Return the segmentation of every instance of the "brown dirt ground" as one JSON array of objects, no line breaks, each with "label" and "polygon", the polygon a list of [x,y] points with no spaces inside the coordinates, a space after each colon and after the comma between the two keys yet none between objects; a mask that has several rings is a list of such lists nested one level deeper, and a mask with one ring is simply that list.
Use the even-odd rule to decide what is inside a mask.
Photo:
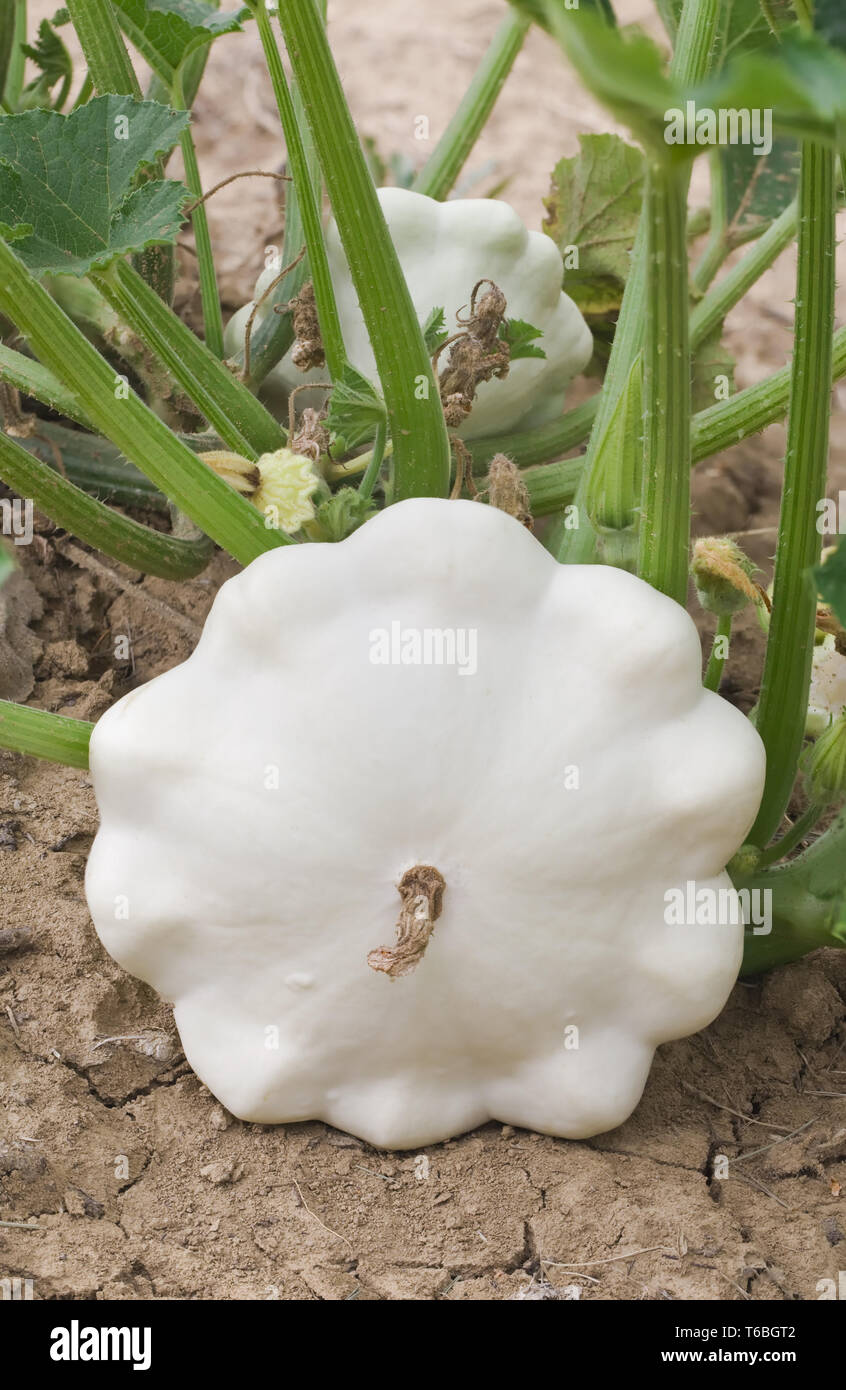
[{"label": "brown dirt ground", "polygon": [[[0,958],[0,1274],[33,1279],[35,1298],[520,1299],[524,1298],[810,1300],[846,1261],[846,954],[828,952],[736,989],[722,1017],[702,1035],[660,1049],[641,1106],[626,1125],[586,1143],[569,1143],[493,1125],[426,1151],[428,1177],[416,1154],[384,1154],[319,1123],[270,1128],[235,1122],[188,1070],[167,1008],[107,957],[93,932],[82,891],[85,856],[97,824],[88,776],[0,753],[0,856],[3,890],[0,924],[30,931],[24,947]],[[218,585],[235,567],[220,555],[202,577],[179,587],[103,566],[44,523],[0,612],[0,680],[39,706],[93,719],[126,690],[187,656]],[[503,8],[492,0],[429,0],[425,21],[404,1],[349,1],[332,23],[333,38],[356,117],[385,152],[400,150],[419,163],[425,155],[412,137],[414,115],[428,112],[435,140]],[[533,33],[472,165],[496,161],[486,180],[511,176],[506,196],[537,226],[549,170],[560,155],[574,151],[576,130],[609,126],[561,67],[552,42]],[[218,46],[198,110],[198,141],[206,185],[244,164],[277,169],[281,154],[269,90],[252,35]],[[767,569],[777,511],[783,430],[773,430],[695,471],[696,531],[745,530],[753,558]],[[241,302],[281,224],[268,180],[221,193],[211,218],[230,304]],[[791,259],[788,254],[731,318],[728,335],[743,386],[782,364],[789,349]],[[763,645],[751,618],[739,624],[729,692],[743,708],[753,702]],[[846,393],[835,391],[831,487],[846,487]],[[131,637],[131,664],[112,659],[119,634]],[[103,1038],[140,1033],[143,1041],[98,1045]],[[635,18],[648,8],[635,0],[620,10]],[[720,1155],[729,1157],[729,1178],[719,1179]]]}]

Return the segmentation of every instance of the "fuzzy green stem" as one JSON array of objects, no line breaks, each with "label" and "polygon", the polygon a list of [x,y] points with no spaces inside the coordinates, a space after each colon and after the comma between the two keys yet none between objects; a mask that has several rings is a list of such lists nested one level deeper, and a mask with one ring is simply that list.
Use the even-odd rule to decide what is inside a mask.
[{"label": "fuzzy green stem", "polygon": [[0,433],[0,478],[23,498],[32,500],[36,507],[56,523],[83,541],[134,569],[166,579],[180,580],[196,576],[209,562],[213,547],[208,538],[183,539],[153,530],[112,510],[86,493],[28,452],[7,435]]},{"label": "fuzzy green stem", "polygon": [[[517,434],[467,441],[475,472],[483,472],[493,454],[504,452],[525,470],[524,482],[540,499],[538,506],[533,505],[533,515],[546,515],[573,501],[578,483],[585,473],[585,457],[546,463],[542,461],[580,441],[571,434],[584,427],[584,416],[574,418],[587,407],[583,406],[568,414],[574,417],[572,431],[557,433],[567,416],[555,424]],[[787,412],[790,388],[790,368],[784,368],[763,381],[738,393],[727,401],[718,403],[695,415],[692,421],[691,439],[693,464],[722,452],[784,417]],[[841,328],[833,336],[834,360],[832,374],[834,381],[846,376],[846,328]],[[344,469],[352,472],[361,460],[352,460]]]},{"label": "fuzzy green stem", "polygon": [[[197,257],[206,346],[218,359],[224,356],[222,315],[205,202],[197,202],[191,214]],[[189,124],[183,131],[180,140],[187,187],[197,199],[202,199],[203,189],[192,132]],[[172,103],[176,108],[187,110],[181,68],[174,77]]]},{"label": "fuzzy green stem", "polygon": [[90,424],[74,395],[68,390],[62,381],[40,363],[0,343],[0,380],[10,384],[23,394],[43,403],[58,413],[88,428]]},{"label": "fuzzy green stem", "polygon": [[723,6],[723,0],[684,0],[678,26],[670,68],[670,75],[681,88],[688,88],[703,80],[710,70]]},{"label": "fuzzy green stem", "polygon": [[[277,312],[276,307],[293,301],[310,276],[309,258],[306,254],[289,272],[265,302],[269,311],[254,322],[250,340],[250,371],[248,383],[255,391],[272,369],[287,353],[294,340],[292,311]],[[291,181],[285,185],[284,216],[284,234],[281,255],[281,267],[292,265],[306,242],[296,185]],[[321,178],[319,165],[307,125],[297,84],[290,83],[296,123],[305,153],[305,157],[318,208],[321,201]],[[245,364],[243,347],[233,357],[240,369]]]},{"label": "fuzzy green stem", "polygon": [[12,113],[16,112],[19,104],[25,68],[25,57],[20,46],[26,42],[27,30],[27,0],[12,0],[10,5],[7,0],[6,8],[0,22],[4,63],[0,71],[0,80],[3,80],[0,95],[7,110]]},{"label": "fuzzy green stem", "polygon": [[645,206],[648,240],[650,311],[646,322],[644,366],[645,457],[638,572],[645,581],[684,605],[687,591],[689,555],[691,448],[690,441],[691,390],[688,326],[688,280],[686,230],[687,169],[683,166],[653,163],[648,167]]},{"label": "fuzzy green stem", "polygon": [[250,459],[285,446],[285,432],[269,412],[252,394],[195,335],[161,299],[127,261],[116,260],[105,270],[92,273],[92,280],[119,316],[151,350],[200,410],[228,448]]},{"label": "fuzzy green stem", "polygon": [[[252,4],[268,68],[287,147],[288,159],[297,192],[299,214],[302,224],[327,366],[333,379],[340,379],[347,359],[329,267],[320,213],[309,158],[297,118],[297,112],[285,74],[264,1]],[[312,0],[300,0],[316,25],[325,46],[326,41],[322,22]],[[318,87],[314,94],[314,100],[322,100],[323,94]],[[346,158],[339,143],[337,152],[339,158]]]},{"label": "fuzzy green stem", "polygon": [[834,153],[811,141],[802,148],[799,200],[799,231],[794,346],[783,492],[773,591],[773,604],[756,726],[767,752],[767,775],[761,809],[748,839],[763,847],[779,827],[791,794],[803,741],[815,633],[816,595],[807,573],[819,560],[821,538],[816,525],[818,500],[825,495],[829,432],[829,414],[835,279]]},{"label": "fuzzy green stem", "polygon": [[[575,500],[579,518],[579,526],[571,531],[561,523],[550,543],[550,549],[560,560],[568,562],[591,562],[595,557],[595,533],[587,520],[586,493],[596,450],[602,439],[636,357],[643,347],[644,323],[652,321],[652,305],[647,302],[648,242],[647,218],[642,214],[633,249],[630,269],[616,328],[607,371],[588,448],[585,474]],[[684,0],[670,70],[672,78],[682,87],[692,86],[706,77],[714,46],[721,5],[720,0]],[[685,177],[685,205],[684,220],[686,225],[686,175],[678,174],[679,184]]]},{"label": "fuzzy green stem", "polygon": [[[692,431],[693,463],[698,462],[726,449],[775,422],[784,419],[789,404],[791,385],[791,369],[786,367],[757,384],[738,393],[725,402],[720,402],[694,415]],[[833,336],[831,343],[833,356],[831,378],[835,381],[846,375],[846,328],[840,328]],[[823,398],[828,400],[828,394],[819,384],[823,374],[818,367],[817,388]]]},{"label": "fuzzy green stem", "polygon": [[[475,463],[482,467],[498,452],[504,452],[522,466],[541,463],[565,452],[588,438],[608,383],[608,378],[603,391],[550,424],[527,431],[467,441]],[[734,415],[741,427],[746,410],[751,410],[757,422],[749,430],[736,436],[740,440],[786,413],[789,372],[785,369],[760,384],[694,417],[694,449],[697,459],[718,452],[733,441],[726,436],[727,426],[735,430]],[[756,244],[720,282],[704,296],[690,317],[690,345],[693,352],[773,262],[783,247],[782,241],[790,215],[789,209]],[[835,335],[835,376],[846,373],[846,338],[841,332]],[[709,448],[704,436],[713,426],[725,442]],[[838,352],[844,363],[837,372]],[[733,402],[739,402],[739,410],[733,410]]]},{"label": "fuzzy green stem", "polygon": [[690,335],[692,348],[706,339],[723,321],[728,313],[744,296],[761,275],[794,239],[798,224],[798,206],[794,201],[767,229],[756,242],[753,249],[743,257],[699,303],[690,315]]},{"label": "fuzzy green stem", "polygon": [[[121,449],[161,490],[207,534],[245,565],[272,546],[287,542],[282,532],[266,528],[260,514],[192,453],[142,401],[134,394],[22,264],[7,244],[0,239],[0,309],[14,321],[47,367],[62,377],[95,427]],[[148,287],[143,286],[165,313],[169,313]]]},{"label": "fuzzy green stem", "polygon": [[[18,441],[24,449],[52,469],[57,470],[84,492],[105,502],[122,507],[131,507],[167,514],[168,508],[167,499],[114,445],[101,437],[40,419],[35,433]],[[186,436],[185,440],[195,453],[210,447],[205,436]]]},{"label": "fuzzy green stem", "polygon": [[714,692],[718,691],[727,659],[732,623],[732,615],[719,615],[711,652],[703,681],[703,687]]},{"label": "fuzzy green stem", "polygon": [[445,496],[449,488],[450,452],[446,426],[431,363],[418,319],[345,99],[318,12],[309,0],[279,0],[279,17],[293,70],[297,79],[354,286],[371,343],[387,409],[393,448],[392,497],[397,500],[420,495]]},{"label": "fuzzy green stem", "polygon": [[95,725],[87,721],[79,720],[0,700],[0,747],[20,753],[83,769],[88,769],[88,746]]},{"label": "fuzzy green stem", "polygon": [[90,73],[86,73],[84,80],[74,101],[72,109],[75,110],[86,104],[95,93],[94,85]]},{"label": "fuzzy green stem", "polygon": [[371,498],[385,455],[386,434],[387,426],[386,421],[380,421],[376,428],[376,432],[368,464],[360,483],[358,490],[362,497]]},{"label": "fuzzy green stem", "polygon": [[707,242],[692,275],[692,285],[697,292],[703,293],[707,290],[728,254],[725,185],[721,151],[717,148],[710,155],[710,226]]},{"label": "fuzzy green stem", "polygon": [[[762,870],[787,857],[801,842],[819,821],[825,809],[823,805],[811,804],[797,819],[779,839],[773,842],[763,854],[757,867]],[[844,866],[844,888],[846,891],[846,866]]]},{"label": "fuzzy green stem", "polygon": [[67,8],[83,52],[97,94],[126,94],[141,98],[141,90],[122,37],[111,0],[67,0]]},{"label": "fuzzy green stem", "polygon": [[442,201],[452,188],[473,147],[481,134],[523,43],[530,20],[512,10],[502,21],[487,51],[455,113],[431,155],[412,183],[414,191]]}]

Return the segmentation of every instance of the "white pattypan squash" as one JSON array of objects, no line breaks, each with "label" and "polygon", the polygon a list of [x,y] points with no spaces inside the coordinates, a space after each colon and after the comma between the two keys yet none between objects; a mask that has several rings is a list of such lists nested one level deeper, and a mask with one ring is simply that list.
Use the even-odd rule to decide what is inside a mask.
[{"label": "white pattypan squash", "polygon": [[[701,650],[693,622],[680,607],[621,569],[559,565],[513,518],[478,502],[417,499],[389,507],[341,544],[289,546],[266,554],[221,588],[196,651],[186,662],[123,698],[96,724],[90,763],[102,821],[87,870],[87,898],[99,936],[115,959],[172,1001],[186,1056],[202,1080],[235,1115],[258,1123],[323,1119],[380,1147],[405,1148],[443,1140],[491,1119],[561,1136],[585,1137],[623,1122],[641,1095],[655,1045],[704,1027],[722,1007],[739,969],[743,934],[724,864],[744,839],[761,795],[764,758],[759,737],[741,713],[701,686]],[[696,901],[698,920],[679,923],[678,903]]]},{"label": "white pattypan squash", "polygon": [[[527,229],[515,211],[503,201],[486,199],[438,201],[403,188],[381,188],[377,192],[421,325],[435,307],[443,307],[448,331],[457,332],[455,314],[468,306],[474,285],[485,278],[492,281],[505,293],[508,317],[527,321],[544,334],[536,343],[547,357],[514,360],[507,377],[480,384],[470,417],[456,432],[469,438],[546,423],[562,412],[567,384],[588,365],[592,351],[592,336],[578,308],[562,290],[563,261],[550,237]],[[334,220],[326,232],[327,249],[344,340],[351,363],[375,384],[379,382],[375,362]],[[294,366],[290,352],[267,378],[271,397],[308,382],[327,380],[326,368],[303,373]],[[235,314],[226,328],[226,350],[231,356],[243,346],[245,326],[254,305],[253,300]],[[260,275],[255,293],[258,300],[279,272],[273,264]],[[259,310],[257,319],[272,311],[269,299]],[[448,349],[439,362],[442,368],[448,360]]]}]

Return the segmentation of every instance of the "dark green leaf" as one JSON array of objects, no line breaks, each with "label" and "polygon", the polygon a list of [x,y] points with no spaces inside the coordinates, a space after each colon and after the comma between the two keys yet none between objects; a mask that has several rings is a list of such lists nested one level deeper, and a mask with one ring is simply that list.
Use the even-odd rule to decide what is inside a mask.
[{"label": "dark green leaf", "polygon": [[136,171],[172,149],[189,119],[186,113],[123,96],[103,95],[65,116],[53,111],[35,111],[0,118],[0,201],[5,225],[18,237],[17,253],[33,273],[69,273],[81,275],[118,257],[153,244],[173,242],[184,220],[180,210],[188,192],[180,183],[153,179],[133,189]]},{"label": "dark green leaf", "polygon": [[358,444],[373,437],[376,426],[386,419],[386,407],[384,402],[368,379],[347,362],[343,374],[333,387],[327,414],[327,422],[331,435],[333,451],[339,455],[347,452]]},{"label": "dark green leaf", "polygon": [[546,358],[546,354],[543,349],[535,344],[534,340],[543,336],[543,332],[532,325],[520,319],[506,319],[501,324],[498,336],[510,346],[510,362],[523,358]]},{"label": "dark green leaf", "polygon": [[842,538],[839,543],[836,550],[819,566],[813,571],[818,592],[824,601],[829,604],[841,624],[846,625],[846,538]]},{"label": "dark green leaf", "polygon": [[250,10],[243,5],[233,12],[221,13],[215,5],[198,0],[113,0],[119,22],[128,39],[139,51],[159,77],[170,87],[176,72],[191,54],[220,35],[241,30],[243,21],[250,17]]},{"label": "dark green leaf", "polygon": [[[565,284],[567,292],[587,317],[618,311],[629,271],[631,253],[638,225],[643,195],[644,163],[641,153],[614,134],[579,135],[580,154],[560,160],[553,173],[551,194],[544,202],[548,213],[543,227],[565,257]],[[571,256],[574,247],[578,257]]]}]

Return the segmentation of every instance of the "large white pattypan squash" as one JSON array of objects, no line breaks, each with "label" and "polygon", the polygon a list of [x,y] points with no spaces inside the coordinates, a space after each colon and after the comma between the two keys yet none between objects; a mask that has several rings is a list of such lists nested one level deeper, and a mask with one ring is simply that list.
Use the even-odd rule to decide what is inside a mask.
[{"label": "large white pattypan squash", "polygon": [[705,1026],[722,1007],[740,966],[742,928],[724,865],[752,823],[762,788],[763,754],[759,738],[742,714],[700,686],[700,648],[693,622],[680,607],[626,572],[606,567],[560,566],[516,520],[479,502],[412,500],[390,507],[341,544],[291,546],[268,553],[222,587],[191,659],[122,699],[96,724],[90,762],[102,821],[87,871],[87,896],[101,940],[117,960],[172,1001],[187,1059],[218,1098],[237,1116],[262,1123],[322,1118],[378,1146],[404,1148],[446,1139],[492,1118],[561,1136],[585,1137],[623,1122],[640,1097],[655,1045]]},{"label": "large white pattypan squash", "polygon": [[[528,322],[543,333],[536,343],[546,358],[519,358],[511,364],[507,377],[481,383],[471,413],[457,433],[469,438],[548,422],[562,412],[567,384],[586,367],[592,352],[592,336],[578,308],[562,290],[563,261],[550,237],[528,230],[511,206],[499,200],[471,199],[440,202],[409,190],[390,187],[377,192],[421,326],[434,308],[443,307],[448,331],[456,332],[456,313],[467,309],[474,286],[483,279],[493,281],[506,296],[508,317]],[[345,345],[352,364],[373,382],[378,380],[377,368],[334,220],[326,232],[327,251]],[[268,388],[284,393],[309,381],[327,380],[326,368],[304,373],[296,369],[290,352],[268,377]],[[256,301],[252,301],[235,314],[226,328],[226,351],[233,355],[243,344],[246,323]],[[258,300],[279,273],[275,262],[258,277],[255,294]],[[273,311],[269,298],[260,306],[257,319]]]}]

